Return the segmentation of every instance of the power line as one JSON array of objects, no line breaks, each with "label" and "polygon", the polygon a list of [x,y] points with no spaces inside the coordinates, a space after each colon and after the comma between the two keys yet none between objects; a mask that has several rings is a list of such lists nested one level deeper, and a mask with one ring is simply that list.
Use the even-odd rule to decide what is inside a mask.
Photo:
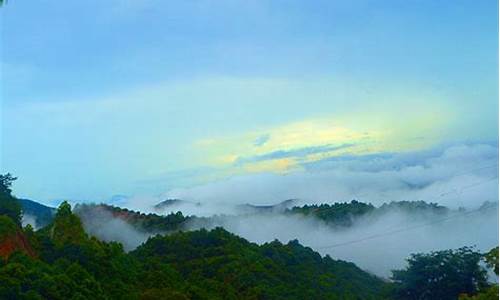
[{"label": "power line", "polygon": [[[494,176],[468,185],[462,186],[459,191],[457,188],[455,188],[451,189],[438,195],[430,196],[431,197],[426,197],[426,201],[438,199],[451,194],[458,193],[462,193],[463,191],[480,185],[498,179],[498,176]],[[491,165],[478,168],[462,173],[459,174],[454,176],[455,177],[466,175],[477,171],[498,166],[498,164],[493,164],[495,165]],[[325,207],[327,208],[319,208],[315,211],[318,212],[329,209],[329,207]],[[357,197],[366,195],[370,195],[367,193],[363,195],[356,195]]]},{"label": "power line", "polygon": [[[495,164],[488,165],[472,169],[469,170],[461,173],[455,174],[452,178],[463,176],[477,172],[482,170],[491,168],[498,167],[499,163],[495,163]],[[453,189],[435,196],[436,197],[434,197],[430,199],[435,199],[457,192],[457,189]],[[356,198],[373,195],[370,191],[366,193],[358,194],[353,194],[353,196],[358,197]],[[477,185],[484,183],[484,182],[496,179],[499,176],[496,176],[478,184]],[[463,190],[464,188],[460,189]]]},{"label": "power line", "polygon": [[366,241],[396,234],[407,231],[424,227],[447,221],[455,218],[468,216],[486,209],[497,206],[498,205],[490,205],[488,206],[483,206],[477,209],[470,211],[456,214],[452,216],[445,218],[426,223],[408,227],[398,229],[383,233],[376,234],[362,238],[341,243],[326,246],[318,247],[314,247],[317,249],[327,249],[332,248],[349,245]]}]

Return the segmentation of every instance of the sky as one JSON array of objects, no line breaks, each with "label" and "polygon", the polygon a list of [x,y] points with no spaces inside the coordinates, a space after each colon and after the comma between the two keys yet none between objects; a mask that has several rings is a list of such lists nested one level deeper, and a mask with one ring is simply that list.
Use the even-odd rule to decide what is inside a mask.
[{"label": "sky", "polygon": [[[424,170],[436,159],[458,151],[462,156],[448,162],[452,167],[458,161],[472,157],[485,158],[486,167],[498,162],[498,2],[493,0],[467,1],[410,0],[406,1],[281,1],[193,0],[189,1],[129,0],[90,1],[12,0],[1,8],[1,173],[10,172],[19,177],[14,187],[15,195],[48,203],[65,199],[76,201],[106,201],[116,195],[147,197],[161,195],[202,197],[198,191],[212,191],[211,186],[218,186],[217,192],[239,198],[242,193],[234,193],[234,181],[248,182],[250,193],[256,178],[322,178],[323,185],[308,187],[319,190],[339,181],[339,164],[331,161],[377,162],[391,160],[390,168],[411,169],[417,159]],[[296,180],[279,180],[278,187],[267,194],[290,189]],[[374,177],[388,169],[376,168]],[[403,168],[399,159],[409,156]],[[469,170],[446,168],[457,173]]]}]

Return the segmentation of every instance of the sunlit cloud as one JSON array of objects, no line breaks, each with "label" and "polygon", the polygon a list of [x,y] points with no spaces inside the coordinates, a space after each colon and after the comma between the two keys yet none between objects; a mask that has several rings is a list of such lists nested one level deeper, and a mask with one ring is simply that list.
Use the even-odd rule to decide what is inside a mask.
[{"label": "sunlit cloud", "polygon": [[357,114],[355,118],[349,116],[309,119],[282,125],[277,127],[245,132],[239,135],[220,137],[209,137],[194,142],[195,151],[202,153],[205,159],[204,163],[213,167],[224,168],[226,173],[265,172],[276,172],[280,173],[292,170],[300,169],[302,164],[326,159],[332,157],[346,155],[363,155],[387,152],[399,152],[421,150],[435,145],[440,142],[440,132],[432,129],[445,127],[451,118],[451,114],[443,113],[437,118],[434,113],[421,109],[410,116],[403,118],[392,116],[382,113],[377,113],[377,119],[370,115]]}]

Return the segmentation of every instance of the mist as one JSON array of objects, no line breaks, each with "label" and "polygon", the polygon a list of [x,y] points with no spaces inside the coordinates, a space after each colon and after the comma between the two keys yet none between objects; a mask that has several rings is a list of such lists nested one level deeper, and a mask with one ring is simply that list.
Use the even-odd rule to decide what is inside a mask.
[{"label": "mist", "polygon": [[[405,267],[405,258],[414,253],[473,246],[483,252],[498,245],[498,205],[488,209],[476,210],[485,202],[498,203],[498,148],[497,144],[477,143],[444,146],[424,151],[395,154],[380,154],[331,158],[302,164],[302,171],[291,172],[285,175],[265,173],[234,177],[190,188],[170,190],[158,196],[142,197],[126,197],[122,206],[135,210],[165,214],[180,211],[184,214],[207,218],[190,222],[185,229],[213,228],[219,226],[253,242],[264,243],[277,239],[284,243],[294,239],[324,255],[328,254],[334,258],[353,262],[362,268],[380,276],[389,277],[391,270]],[[369,216],[357,220],[354,226],[342,229],[334,228],[315,218],[281,213],[250,213],[242,208],[242,204],[273,205],[288,199],[297,199],[293,205],[345,202],[354,199],[377,206],[394,201],[417,201],[434,202],[452,209],[448,216],[432,216],[392,211],[376,218]],[[140,232],[122,220],[104,213],[82,218],[87,231],[100,239],[122,242],[127,250],[133,249],[148,238],[151,234]],[[153,206],[167,199],[182,199],[160,211],[154,210]]]},{"label": "mist", "polygon": [[166,199],[181,199],[187,202],[172,207],[162,213],[181,211],[189,215],[208,216],[219,214],[236,214],[235,206],[249,203],[256,205],[272,205],[288,199],[298,199],[297,205],[343,202],[354,199],[364,202],[379,205],[392,201],[418,201],[435,202],[451,208],[463,207],[472,209],[478,207],[485,201],[498,202],[498,144],[474,143],[442,146],[427,150],[399,153],[385,153],[334,157],[312,162],[302,162],[299,169],[284,174],[264,173],[236,176],[188,188],[171,189],[157,196],[131,196],[122,205],[128,208],[148,212],[155,212],[153,206]]},{"label": "mist", "polygon": [[23,213],[22,220],[22,226],[24,227],[28,225],[31,225],[35,230],[38,229],[37,223],[36,221],[36,217],[32,215]]},{"label": "mist", "polygon": [[142,232],[136,229],[130,224],[123,220],[117,217],[115,217],[109,212],[103,209],[97,207],[90,210],[80,210],[76,209],[75,211],[82,221],[85,231],[89,234],[101,240],[111,242],[118,242],[122,244],[125,251],[130,251],[136,248],[155,233],[148,233]]},{"label": "mist", "polygon": [[[273,212],[256,214],[234,215],[220,215],[207,218],[195,218],[185,224],[183,230],[211,229],[221,227],[252,242],[260,244],[277,240],[285,243],[296,239],[302,244],[309,247],[323,255],[330,255],[332,258],[352,262],[365,270],[382,277],[389,278],[392,270],[404,268],[406,264],[405,260],[411,253],[424,253],[437,250],[454,249],[466,246],[475,246],[478,251],[484,252],[498,245],[498,203],[487,203],[481,209],[467,210],[451,210],[446,214],[442,215],[425,212],[409,212],[392,209],[381,214],[371,213],[357,219],[351,227],[334,227],[314,217],[295,214]],[[91,213],[76,212],[81,216],[86,232],[104,241],[114,241],[122,243],[126,251],[131,251],[156,233],[147,233],[139,231],[125,221],[101,209],[93,209]]]},{"label": "mist", "polygon": [[219,226],[250,241],[262,244],[276,239],[284,243],[296,239],[302,244],[309,247],[323,255],[329,254],[332,258],[353,262],[360,267],[379,276],[389,278],[391,270],[402,268],[406,265],[405,259],[411,254],[415,253],[456,248],[464,246],[476,246],[478,251],[486,251],[498,245],[498,206],[494,205],[479,211],[462,212],[454,211],[445,216],[422,214],[409,214],[398,211],[391,211],[378,217],[368,216],[358,219],[352,227],[336,229],[315,218],[295,215],[273,214],[251,215],[232,217],[216,217],[207,222],[194,221],[187,227],[192,230],[202,228],[210,229]]}]

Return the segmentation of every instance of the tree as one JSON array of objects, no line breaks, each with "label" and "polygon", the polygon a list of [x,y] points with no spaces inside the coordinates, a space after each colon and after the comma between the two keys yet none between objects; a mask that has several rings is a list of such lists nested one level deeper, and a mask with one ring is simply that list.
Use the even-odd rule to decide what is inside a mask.
[{"label": "tree", "polygon": [[[499,288],[498,284],[492,284],[489,288],[485,289],[476,295],[470,296],[464,294],[460,296],[459,300],[497,300],[499,297]],[[483,255],[484,260],[487,266],[493,270],[498,277],[499,271],[499,247],[497,247],[492,249],[488,252]]]},{"label": "tree", "polygon": [[11,188],[12,184],[17,178],[12,176],[10,173],[4,175],[0,175],[0,215],[5,215],[11,218],[17,225],[21,225],[22,219],[22,210],[21,206],[19,202],[12,194]]},{"label": "tree", "polygon": [[492,248],[489,252],[484,254],[484,258],[488,266],[493,269],[493,270],[498,277],[499,273],[499,247]]},{"label": "tree", "polygon": [[84,230],[80,219],[76,215],[72,213],[71,206],[68,202],[64,201],[64,202],[60,204],[53,222],[52,235],[54,241],[57,245],[74,244],[80,244],[86,239],[86,235]]},{"label": "tree", "polygon": [[408,266],[406,269],[393,271],[392,279],[396,282],[396,299],[402,299],[422,300],[429,299],[454,300],[462,294],[475,294],[481,289],[487,286],[487,271],[479,265],[483,255],[468,247],[464,247],[456,250],[449,250],[432,252],[429,254],[412,254],[408,260]]}]

